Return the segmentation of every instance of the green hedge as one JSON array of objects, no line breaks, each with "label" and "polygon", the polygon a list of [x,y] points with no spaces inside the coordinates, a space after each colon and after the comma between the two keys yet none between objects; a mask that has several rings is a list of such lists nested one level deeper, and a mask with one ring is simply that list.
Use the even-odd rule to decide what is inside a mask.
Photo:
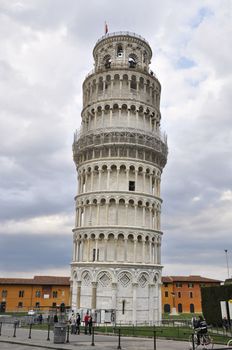
[{"label": "green hedge", "polygon": [[202,308],[203,314],[208,324],[211,324],[215,326],[220,326],[222,322],[222,318],[221,311],[220,301],[227,301],[231,299],[232,299],[232,285],[224,285],[222,286],[206,287],[202,287],[201,289],[202,301]]}]

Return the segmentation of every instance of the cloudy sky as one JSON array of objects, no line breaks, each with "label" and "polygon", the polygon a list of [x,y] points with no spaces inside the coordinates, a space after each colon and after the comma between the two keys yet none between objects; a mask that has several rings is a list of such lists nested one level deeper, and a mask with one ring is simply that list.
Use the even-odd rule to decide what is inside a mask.
[{"label": "cloudy sky", "polygon": [[226,257],[224,249],[228,249],[229,268],[232,274],[232,95],[231,91],[232,81],[231,57],[232,37],[232,2],[228,0],[145,0],[141,1],[121,0],[0,0],[0,240],[0,276],[28,277],[38,274],[69,275],[72,250],[72,229],[74,225],[74,200],[77,184],[71,148],[75,129],[79,127],[82,104],[82,81],[93,66],[92,50],[95,43],[104,33],[104,20],[108,23],[110,32],[126,30],[139,34],[148,40],[153,51],[152,69],[158,77],[162,85],[161,107],[162,119],[162,128],[168,135],[169,152],[168,163],[164,171],[162,181],[162,195],[163,201],[162,228],[164,232],[162,249],[163,275],[179,275],[200,274],[207,277],[223,279],[227,277]]}]

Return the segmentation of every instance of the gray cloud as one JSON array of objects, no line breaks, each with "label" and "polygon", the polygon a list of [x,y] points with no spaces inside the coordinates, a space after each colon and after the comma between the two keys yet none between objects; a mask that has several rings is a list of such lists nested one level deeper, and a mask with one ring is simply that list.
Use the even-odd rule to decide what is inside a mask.
[{"label": "gray cloud", "polygon": [[[82,82],[85,76],[93,67],[92,49],[99,37],[104,34],[104,20],[108,22],[110,31],[128,30],[140,34],[148,40],[153,50],[152,68],[158,76],[162,85],[161,108],[163,129],[168,133],[169,159],[162,178],[163,216],[163,254],[164,272],[177,274],[205,272],[212,277],[226,277],[223,258],[223,249],[227,248],[232,254],[231,239],[231,219],[229,215],[232,209],[231,186],[231,151],[232,147],[231,90],[232,79],[228,41],[231,36],[231,27],[227,1],[191,1],[188,7],[182,5],[184,1],[157,1],[147,0],[140,5],[130,1],[89,1],[59,0],[7,1],[0,2],[0,88],[1,122],[0,178],[1,262],[10,274],[24,274],[31,260],[29,271],[45,270],[54,266],[67,267],[72,246],[71,229],[74,219],[74,198],[77,185],[75,167],[72,160],[71,144],[74,130],[79,127],[82,104]],[[34,245],[44,251],[44,260],[34,259]],[[65,236],[70,233],[70,240],[61,236],[53,243],[59,225]],[[33,253],[24,258],[23,253],[16,251],[16,246]],[[31,221],[35,220],[37,227],[28,234]],[[194,64],[186,67],[183,57]],[[11,259],[13,255],[18,265]]]}]

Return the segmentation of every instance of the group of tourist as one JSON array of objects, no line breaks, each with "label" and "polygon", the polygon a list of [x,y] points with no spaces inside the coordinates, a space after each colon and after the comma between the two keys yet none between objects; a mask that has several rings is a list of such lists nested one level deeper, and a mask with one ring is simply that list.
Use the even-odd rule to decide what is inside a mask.
[{"label": "group of tourist", "polygon": [[[69,322],[71,326],[71,334],[80,334],[81,318],[79,313],[78,312],[76,318],[74,314],[72,314],[72,315],[69,321]],[[84,317],[83,324],[84,322],[84,333],[87,334],[92,334],[92,329],[93,323],[92,316],[88,314],[88,311]]]}]

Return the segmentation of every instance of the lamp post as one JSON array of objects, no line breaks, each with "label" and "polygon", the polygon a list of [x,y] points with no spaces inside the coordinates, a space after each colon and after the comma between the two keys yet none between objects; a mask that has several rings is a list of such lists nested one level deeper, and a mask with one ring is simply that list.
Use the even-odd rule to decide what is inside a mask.
[{"label": "lamp post", "polygon": [[226,257],[227,270],[228,278],[230,278],[229,266],[228,259],[228,250],[226,249],[224,249]]}]

